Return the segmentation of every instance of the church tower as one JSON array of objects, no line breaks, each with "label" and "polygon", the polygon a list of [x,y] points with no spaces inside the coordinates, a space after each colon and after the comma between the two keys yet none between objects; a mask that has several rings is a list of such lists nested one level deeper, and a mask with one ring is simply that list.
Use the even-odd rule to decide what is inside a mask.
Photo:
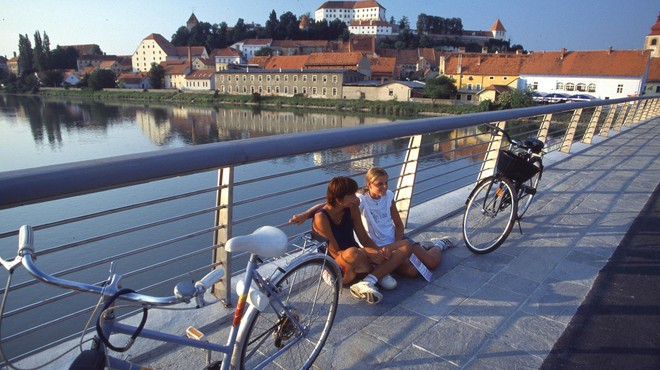
[{"label": "church tower", "polygon": [[644,45],[644,49],[648,49],[652,50],[651,57],[656,58],[660,58],[660,14],[659,14],[656,22],[651,28],[651,32],[646,36]]},{"label": "church tower", "polygon": [[193,30],[191,29],[196,26],[199,22],[194,13],[193,12],[186,23],[186,27],[189,31]]}]

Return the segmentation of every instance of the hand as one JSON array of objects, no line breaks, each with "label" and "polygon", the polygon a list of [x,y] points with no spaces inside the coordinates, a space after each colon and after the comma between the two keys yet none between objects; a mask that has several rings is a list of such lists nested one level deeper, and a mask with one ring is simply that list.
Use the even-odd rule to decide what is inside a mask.
[{"label": "hand", "polygon": [[292,223],[296,225],[302,225],[308,218],[306,211],[301,213],[295,214],[287,221],[290,223]]},{"label": "hand", "polygon": [[371,263],[378,265],[383,263],[389,259],[391,253],[385,248],[371,248],[367,247],[362,249],[367,255]]}]

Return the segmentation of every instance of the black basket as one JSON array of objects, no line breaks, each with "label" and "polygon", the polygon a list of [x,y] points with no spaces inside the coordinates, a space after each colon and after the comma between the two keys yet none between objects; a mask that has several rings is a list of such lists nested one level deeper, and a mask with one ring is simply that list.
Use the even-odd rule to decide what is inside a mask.
[{"label": "black basket", "polygon": [[514,181],[519,182],[524,182],[532,178],[535,174],[539,172],[539,168],[533,164],[518,156],[506,150],[500,150],[496,166],[497,172]]}]

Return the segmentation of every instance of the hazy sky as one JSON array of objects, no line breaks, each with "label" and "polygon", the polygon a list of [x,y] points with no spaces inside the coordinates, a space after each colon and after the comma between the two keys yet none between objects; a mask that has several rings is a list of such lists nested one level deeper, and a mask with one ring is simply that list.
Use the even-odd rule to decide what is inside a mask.
[{"label": "hazy sky", "polygon": [[[187,20],[193,10],[199,20],[213,24],[223,22],[233,27],[238,18],[264,25],[273,9],[279,16],[287,10],[298,16],[307,13],[313,13],[324,1],[294,0],[137,0],[117,0],[110,2],[67,0],[28,0],[24,1],[6,1],[0,7],[0,55],[11,57],[18,49],[18,34],[27,34],[32,42],[35,31],[47,32],[53,49],[57,45],[98,44],[106,54],[129,55],[133,53],[142,39],[151,33],[158,33],[169,39]],[[611,46],[617,49],[642,49],[644,40],[660,11],[660,2],[656,0],[379,0],[380,4],[385,7],[388,21],[392,15],[397,22],[404,16],[408,17],[413,28],[419,13],[449,18],[460,17],[466,30],[488,30],[498,17],[503,24],[511,44],[521,44],[528,50],[559,50],[564,47],[570,50],[603,50]]]}]

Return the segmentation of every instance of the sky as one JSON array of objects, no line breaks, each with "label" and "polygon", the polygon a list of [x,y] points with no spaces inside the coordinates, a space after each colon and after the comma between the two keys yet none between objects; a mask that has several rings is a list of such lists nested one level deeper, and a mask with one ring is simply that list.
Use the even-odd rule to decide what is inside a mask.
[{"label": "sky", "polygon": [[[18,53],[18,34],[27,35],[33,43],[35,31],[46,32],[54,49],[57,45],[98,44],[104,53],[112,55],[132,55],[142,39],[152,33],[159,33],[169,40],[179,27],[184,26],[192,11],[201,22],[214,24],[224,22],[232,27],[240,17],[247,23],[254,22],[264,25],[273,9],[278,17],[289,10],[297,16],[309,13],[314,17],[314,11],[325,1],[295,0],[117,0],[111,2],[68,0],[6,1],[0,8],[0,55],[11,58],[14,52]],[[656,22],[660,11],[660,2],[656,0],[378,0],[385,9],[388,21],[392,16],[397,22],[405,15],[413,28],[420,13],[447,18],[461,18],[465,30],[489,30],[498,17],[507,30],[506,37],[513,44],[519,44],[529,51],[586,50],[604,50],[611,46],[615,49],[642,49],[645,37]]]}]

